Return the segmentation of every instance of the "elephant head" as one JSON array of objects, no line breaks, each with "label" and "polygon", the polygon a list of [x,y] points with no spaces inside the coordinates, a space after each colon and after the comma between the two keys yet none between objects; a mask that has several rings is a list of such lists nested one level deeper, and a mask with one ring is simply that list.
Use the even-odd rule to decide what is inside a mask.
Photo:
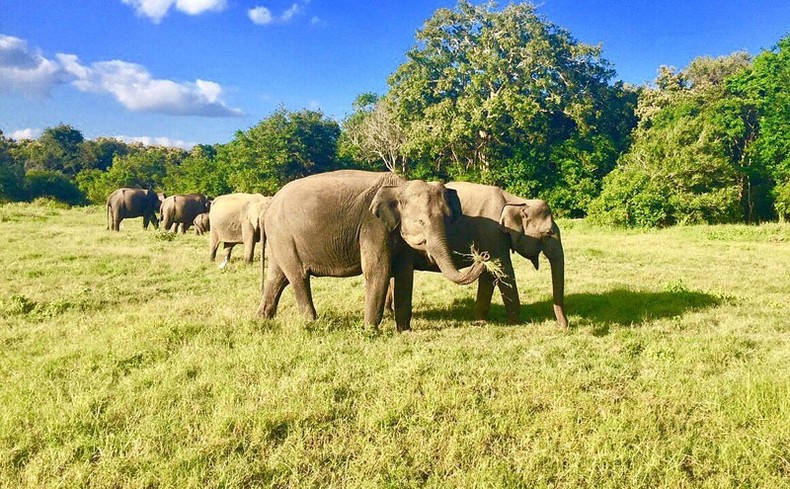
[{"label": "elephant head", "polygon": [[550,209],[545,201],[536,199],[506,204],[502,210],[500,220],[503,231],[510,235],[511,243],[511,249],[531,261],[537,270],[539,266],[539,253],[542,251],[551,264],[552,285],[554,310],[558,323],[565,328],[568,324],[564,309],[564,253],[559,229],[554,220]]},{"label": "elephant head", "polygon": [[428,183],[418,180],[413,180],[397,186],[379,188],[370,206],[370,210],[375,216],[383,221],[389,231],[399,230],[399,234],[406,244],[412,248],[426,253],[437,265],[446,278],[460,285],[464,285],[474,282],[486,268],[482,262],[477,262],[470,267],[460,270],[456,268],[452,261],[445,228],[445,219],[455,220],[461,215],[460,203],[454,190],[448,189],[439,183]]}]

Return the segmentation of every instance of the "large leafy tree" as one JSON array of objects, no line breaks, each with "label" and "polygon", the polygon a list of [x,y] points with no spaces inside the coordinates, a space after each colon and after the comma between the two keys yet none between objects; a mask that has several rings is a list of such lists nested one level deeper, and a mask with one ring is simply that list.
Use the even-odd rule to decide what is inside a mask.
[{"label": "large leafy tree", "polygon": [[500,10],[492,3],[476,6],[465,0],[461,0],[455,9],[438,9],[417,34],[417,45],[407,53],[408,60],[390,77],[390,92],[384,97],[393,108],[408,139],[402,150],[412,163],[410,170],[445,177],[477,180],[501,185],[526,195],[544,194],[569,212],[583,213],[588,199],[569,198],[575,192],[593,195],[597,192],[597,181],[613,167],[617,154],[626,147],[628,134],[635,121],[632,114],[635,95],[620,85],[610,85],[614,72],[597,47],[577,42],[566,30],[537,15],[534,6],[525,3],[511,4]]},{"label": "large leafy tree", "polygon": [[763,52],[755,58],[751,68],[728,80],[728,88],[748,111],[744,117],[746,125],[756,129],[746,150],[742,152],[744,162],[753,173],[759,173],[763,178],[762,184],[773,187],[771,195],[775,211],[782,220],[790,217],[790,89],[790,36],[786,36],[778,42],[775,48]]},{"label": "large leafy tree", "polygon": [[26,169],[32,169],[56,171],[72,177],[82,170],[84,165],[84,159],[81,153],[84,137],[80,131],[67,124],[61,124],[57,126],[45,129],[40,137],[35,141],[25,145]]},{"label": "large leafy tree", "polygon": [[321,112],[309,110],[291,112],[281,108],[255,126],[243,132],[238,130],[233,141],[219,148],[216,156],[218,169],[227,173],[227,186],[235,191],[258,192],[271,195],[286,183],[297,178],[338,168],[337,151],[340,128],[337,122],[326,118]]},{"label": "large leafy tree", "polygon": [[653,87],[644,89],[640,95],[637,113],[640,118],[631,148],[619,161],[618,168],[605,178],[602,194],[591,206],[592,217],[599,221],[632,226],[658,226],[679,223],[709,222],[714,223],[753,220],[759,203],[761,171],[749,155],[758,130],[753,103],[731,94],[725,81],[747,69],[750,60],[744,52],[718,58],[697,58],[684,70],[662,67]]}]

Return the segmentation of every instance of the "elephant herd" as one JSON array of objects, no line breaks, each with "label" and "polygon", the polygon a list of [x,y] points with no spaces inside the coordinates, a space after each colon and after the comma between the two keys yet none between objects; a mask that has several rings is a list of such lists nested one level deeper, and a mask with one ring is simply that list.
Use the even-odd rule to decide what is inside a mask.
[{"label": "elephant herd", "polygon": [[[165,229],[181,227],[183,233],[193,224],[198,234],[210,232],[209,258],[215,260],[219,242],[227,250],[220,269],[228,263],[233,245],[244,244],[244,262],[252,262],[256,241],[261,243],[262,298],[257,314],[265,319],[274,318],[282,292],[290,284],[301,313],[311,320],[316,318],[310,283],[311,276],[347,277],[363,274],[365,281],[364,322],[377,328],[387,307],[393,308],[397,331],[410,330],[414,270],[441,272],[450,281],[463,285],[478,281],[474,313],[476,319],[487,319],[494,289],[499,287],[509,322],[520,321],[520,301],[510,253],[518,253],[538,268],[541,251],[548,259],[551,267],[553,306],[558,325],[568,328],[564,305],[564,253],[559,230],[545,201],[520,198],[494,186],[457,182],[445,184],[404,179],[391,173],[344,170],[308,176],[288,183],[272,197],[242,193],[223,195],[211,200],[199,194],[165,196],[146,189],[117,189],[107,200],[108,229],[117,231],[122,218],[143,217],[144,228],[151,222],[158,228],[157,209]],[[498,273],[490,272],[487,260],[497,265]],[[475,257],[471,249],[482,251]]]}]

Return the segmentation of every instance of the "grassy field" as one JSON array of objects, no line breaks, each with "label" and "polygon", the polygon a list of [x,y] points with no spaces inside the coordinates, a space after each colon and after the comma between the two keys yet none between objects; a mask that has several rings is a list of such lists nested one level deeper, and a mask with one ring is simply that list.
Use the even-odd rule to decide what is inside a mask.
[{"label": "grassy field", "polygon": [[517,260],[524,324],[508,327],[499,296],[488,324],[471,322],[474,287],[456,287],[435,274],[417,275],[413,332],[398,335],[389,316],[377,332],[362,326],[363,279],[313,279],[318,322],[300,320],[290,289],[285,292],[277,320],[262,323],[253,317],[259,302],[259,265],[244,267],[238,257],[223,271],[207,261],[207,237],[143,231],[140,219],[124,221],[120,234],[106,231],[104,211],[97,207],[64,209],[45,204],[0,205],[0,242],[3,252],[0,286],[0,487],[252,487],[256,486],[345,487],[790,487],[790,225],[681,227],[649,232],[603,230],[578,221],[561,221],[567,261],[567,308],[572,329],[559,331],[551,313],[549,263],[536,272],[525,260]]}]

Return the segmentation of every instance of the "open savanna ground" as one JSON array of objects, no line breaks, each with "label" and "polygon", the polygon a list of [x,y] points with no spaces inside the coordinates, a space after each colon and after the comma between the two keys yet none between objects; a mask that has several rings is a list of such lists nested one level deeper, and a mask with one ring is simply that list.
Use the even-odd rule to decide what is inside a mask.
[{"label": "open savanna ground", "polygon": [[207,260],[207,237],[141,230],[141,219],[125,220],[120,233],[106,231],[104,209],[96,207],[66,209],[42,203],[0,205],[0,242],[3,252],[0,295],[0,487],[246,487],[255,486],[414,487],[789,487],[790,479],[790,225],[676,227],[657,231],[624,231],[595,228],[581,221],[560,221],[566,250],[568,331],[557,328],[551,311],[549,266],[545,259],[539,271],[520,258],[516,260],[525,323],[510,327],[498,296],[488,324],[471,322],[475,286],[457,287],[434,273],[417,275],[413,332],[398,334],[389,316],[377,331],[362,326],[363,279],[313,279],[313,292],[320,320],[302,321],[287,288],[276,321],[261,322],[254,317],[260,298],[260,267],[235,260],[223,271]]}]

